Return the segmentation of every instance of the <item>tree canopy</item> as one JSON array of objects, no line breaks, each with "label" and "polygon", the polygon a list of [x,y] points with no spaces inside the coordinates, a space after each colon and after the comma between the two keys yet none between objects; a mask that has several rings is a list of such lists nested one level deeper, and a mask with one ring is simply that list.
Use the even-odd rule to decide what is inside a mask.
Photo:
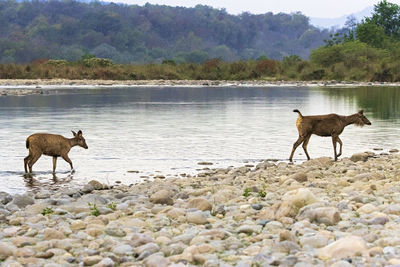
[{"label": "tree canopy", "polygon": [[307,58],[311,50],[323,44],[323,40],[329,36],[328,30],[320,30],[309,24],[309,19],[300,13],[286,14],[281,13],[277,14],[268,13],[260,15],[245,13],[238,15],[230,15],[223,9],[217,9],[198,4],[195,8],[174,7],[147,4],[143,6],[96,2],[85,3],[73,0],[32,0],[28,1],[0,0],[0,63],[14,62],[25,63],[42,58],[53,59],[77,60],[87,53],[111,59],[115,62],[124,63],[137,63],[160,62],[167,59],[190,62],[202,62],[211,58],[219,58],[229,61],[244,59],[255,59],[263,55],[271,59],[282,59],[283,57],[296,54],[302,58]]}]

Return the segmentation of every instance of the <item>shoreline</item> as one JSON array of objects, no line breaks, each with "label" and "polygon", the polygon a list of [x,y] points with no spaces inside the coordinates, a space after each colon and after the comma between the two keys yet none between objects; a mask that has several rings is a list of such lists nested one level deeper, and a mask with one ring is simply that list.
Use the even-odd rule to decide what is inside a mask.
[{"label": "shoreline", "polygon": [[265,266],[350,266],[349,261],[353,264],[363,266],[379,266],[400,264],[400,224],[400,201],[398,195],[400,187],[400,154],[396,153],[378,155],[371,152],[364,152],[336,162],[326,157],[314,159],[301,164],[275,163],[264,161],[253,167],[242,167],[210,170],[192,177],[160,179],[131,186],[121,185],[109,186],[93,180],[80,189],[65,188],[57,192],[43,191],[12,196],[0,192],[0,259],[5,266],[58,264],[63,266],[80,265],[101,267],[112,266],[190,266],[194,265],[215,266]]},{"label": "shoreline", "polygon": [[393,83],[385,82],[356,82],[320,81],[271,81],[255,80],[233,81],[217,80],[219,81],[209,80],[78,80],[56,79],[29,79],[25,80],[17,79],[0,79],[0,95],[15,95],[38,94],[43,94],[45,90],[76,88],[88,89],[89,88],[101,88],[124,87],[229,87],[316,87],[324,87],[341,88],[375,86],[396,86],[400,87],[400,82]]}]

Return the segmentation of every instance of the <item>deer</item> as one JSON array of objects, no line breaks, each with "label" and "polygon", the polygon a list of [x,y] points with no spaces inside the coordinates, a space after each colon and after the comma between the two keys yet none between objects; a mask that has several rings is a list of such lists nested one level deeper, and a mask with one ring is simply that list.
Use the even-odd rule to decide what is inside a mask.
[{"label": "deer", "polygon": [[[307,151],[307,146],[310,138],[312,134],[319,135],[317,136],[327,137],[331,136],[333,145],[334,153],[334,160],[337,161],[338,157],[340,157],[342,153],[342,148],[343,144],[339,136],[343,131],[346,126],[353,124],[361,127],[365,125],[371,125],[371,122],[364,116],[363,112],[365,111],[361,110],[357,113],[348,116],[344,116],[332,113],[333,114],[310,116],[303,116],[299,110],[296,109],[292,111],[299,114],[296,122],[296,126],[299,134],[297,141],[293,145],[292,151],[289,160],[291,163],[295,150],[301,143],[308,160],[310,160],[310,157]],[[339,155],[337,153],[337,143],[339,143],[340,147]]]},{"label": "deer", "polygon": [[62,157],[65,161],[69,163],[72,171],[73,171],[73,165],[71,159],[67,156],[71,148],[77,145],[86,149],[89,149],[84,138],[80,129],[77,133],[72,131],[74,138],[67,138],[63,136],[54,134],[44,133],[36,133],[29,136],[26,140],[26,148],[29,149],[29,155],[24,158],[24,163],[25,173],[28,173],[27,165],[29,168],[29,173],[33,173],[32,172],[32,167],[41,156],[42,154],[53,157],[53,174],[55,173],[57,160],[58,157]]}]

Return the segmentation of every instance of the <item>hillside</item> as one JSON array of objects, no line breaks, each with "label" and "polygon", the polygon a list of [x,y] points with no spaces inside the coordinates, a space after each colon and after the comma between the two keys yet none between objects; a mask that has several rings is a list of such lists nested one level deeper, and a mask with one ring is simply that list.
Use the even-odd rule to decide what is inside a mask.
[{"label": "hillside", "polygon": [[60,1],[30,1],[0,0],[0,63],[26,63],[40,59],[65,59],[71,61],[79,60],[84,54],[92,54],[98,57],[107,58],[120,63],[137,63],[160,62],[165,59],[173,59],[179,62],[202,62],[210,58],[219,58],[229,61],[256,58],[264,55],[272,59],[281,59],[285,56],[295,54],[303,58],[308,58],[310,51],[323,44],[323,40],[329,38],[329,32],[310,25],[308,18],[301,14],[272,14],[254,15],[247,13],[239,15],[230,15],[224,10],[199,5],[194,8],[172,7],[147,4],[143,6],[96,2],[84,3],[72,0]]}]

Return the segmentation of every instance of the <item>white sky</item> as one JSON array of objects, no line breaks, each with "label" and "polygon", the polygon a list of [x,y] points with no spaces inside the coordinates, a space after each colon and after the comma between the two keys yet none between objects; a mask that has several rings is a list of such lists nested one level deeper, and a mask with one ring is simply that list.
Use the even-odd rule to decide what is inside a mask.
[{"label": "white sky", "polygon": [[[217,8],[225,8],[229,14],[239,14],[246,11],[255,14],[260,14],[270,12],[277,13],[281,12],[286,13],[290,13],[298,11],[309,17],[326,18],[336,18],[358,12],[369,6],[373,6],[379,2],[378,0],[107,0],[111,2],[121,2],[131,4],[143,5],[146,3],[174,6],[178,6],[193,7],[198,4],[208,5]],[[400,4],[400,0],[388,0],[388,2]]]}]

